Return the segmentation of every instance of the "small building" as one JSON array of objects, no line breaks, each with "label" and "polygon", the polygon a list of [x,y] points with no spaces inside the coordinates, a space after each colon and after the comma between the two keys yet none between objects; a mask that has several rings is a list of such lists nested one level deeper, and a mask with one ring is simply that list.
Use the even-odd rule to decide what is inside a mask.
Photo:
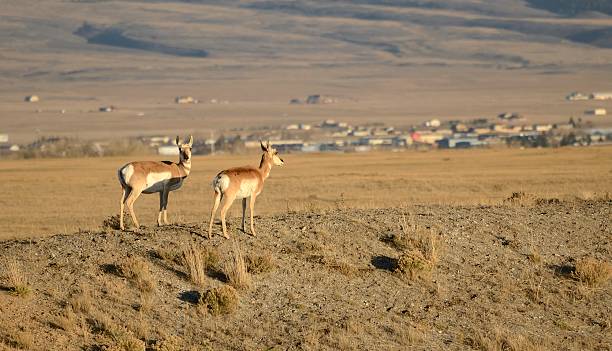
[{"label": "small building", "polygon": [[104,106],[99,108],[99,112],[111,112],[115,110],[115,107],[113,106]]},{"label": "small building", "polygon": [[179,96],[175,98],[175,103],[180,104],[197,104],[199,101],[190,96]]},{"label": "small building", "polygon": [[428,127],[436,128],[440,127],[441,123],[439,119],[432,119],[430,120],[425,122],[425,126]]},{"label": "small building", "polygon": [[591,99],[594,100],[612,100],[612,92],[593,92],[590,96]]},{"label": "small building", "polygon": [[499,119],[506,120],[520,120],[524,118],[522,115],[516,112],[503,112],[505,113],[501,113],[497,116]]},{"label": "small building", "polygon": [[591,97],[589,95],[584,93],[578,92],[573,92],[566,96],[566,100],[571,101],[583,100],[587,100]]},{"label": "small building", "polygon": [[436,142],[439,148],[468,148],[481,146],[485,146],[486,142],[479,139],[475,137],[469,137],[453,137],[441,139]]},{"label": "small building", "polygon": [[302,130],[311,130],[312,126],[309,124],[299,124],[299,129]]},{"label": "small building", "polygon": [[534,128],[536,132],[547,132],[549,131],[554,127],[550,124],[537,124],[539,125],[535,125]]},{"label": "small building", "polygon": [[588,115],[601,116],[605,116],[607,113],[606,109],[602,108],[595,108],[597,109],[589,110],[585,111],[585,114]]},{"label": "small building", "polygon": [[28,97],[27,95],[24,99],[25,102],[38,102],[40,100],[38,95],[29,95]]}]

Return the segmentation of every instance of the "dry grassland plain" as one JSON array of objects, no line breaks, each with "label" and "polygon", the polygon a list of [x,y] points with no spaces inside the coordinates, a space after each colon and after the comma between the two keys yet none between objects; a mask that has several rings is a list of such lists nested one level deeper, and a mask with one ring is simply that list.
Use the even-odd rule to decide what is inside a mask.
[{"label": "dry grassland plain", "polygon": [[[421,204],[460,205],[469,206],[500,203],[516,192],[523,192],[537,197],[566,199],[603,197],[612,193],[612,147],[590,148],[536,149],[523,150],[513,149],[352,154],[283,154],[287,166],[274,168],[256,205],[256,215],[343,208],[377,208]],[[107,217],[118,214],[121,192],[115,171],[125,163],[138,159],[162,159],[156,156],[112,158],[12,160],[0,161],[1,222],[0,239],[18,238],[74,232],[79,229],[96,229]],[[211,180],[218,171],[229,167],[248,164],[258,165],[259,154],[239,156],[198,156],[193,158],[193,170],[182,189],[170,194],[169,217],[173,223],[189,222],[207,224],[212,199]],[[152,227],[156,222],[159,197],[155,194],[141,196],[136,203],[136,213],[143,226]],[[234,229],[239,223],[240,203],[236,201],[229,214]]]}]

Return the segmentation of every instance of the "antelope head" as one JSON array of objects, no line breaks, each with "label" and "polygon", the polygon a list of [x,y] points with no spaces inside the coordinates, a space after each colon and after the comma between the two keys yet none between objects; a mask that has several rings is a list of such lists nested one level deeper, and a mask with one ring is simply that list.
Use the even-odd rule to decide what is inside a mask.
[{"label": "antelope head", "polygon": [[181,163],[186,162],[190,162],[192,149],[193,141],[193,136],[190,136],[189,142],[187,143],[180,143],[180,140],[178,135],[176,138],[176,145],[178,146],[179,150],[179,155]]},{"label": "antelope head", "polygon": [[264,153],[264,158],[271,161],[274,165],[280,166],[284,165],[284,161],[278,156],[278,152],[276,149],[272,147],[269,141],[267,141],[264,145],[264,143],[260,141],[261,148]]}]

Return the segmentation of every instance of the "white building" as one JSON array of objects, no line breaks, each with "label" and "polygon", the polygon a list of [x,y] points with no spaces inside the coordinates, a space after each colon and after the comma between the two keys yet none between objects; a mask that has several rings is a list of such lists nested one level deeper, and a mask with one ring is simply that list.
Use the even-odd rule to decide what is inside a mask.
[{"label": "white building", "polygon": [[612,92],[595,92],[590,95],[590,97],[591,99],[596,100],[612,100]]},{"label": "white building", "polygon": [[595,108],[597,109],[589,110],[585,111],[585,114],[590,115],[601,116],[605,116],[607,113],[606,109],[602,108]]},{"label": "white building", "polygon": [[26,96],[24,100],[24,101],[29,102],[38,102],[40,100],[38,96],[36,95],[29,95],[31,96]]}]

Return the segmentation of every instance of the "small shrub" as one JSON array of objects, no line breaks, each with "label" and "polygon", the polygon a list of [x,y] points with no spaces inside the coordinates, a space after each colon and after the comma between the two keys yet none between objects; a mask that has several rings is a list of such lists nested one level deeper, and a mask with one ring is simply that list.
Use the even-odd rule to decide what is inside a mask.
[{"label": "small shrub", "polygon": [[134,257],[130,257],[119,265],[118,269],[120,274],[124,277],[132,280],[138,288],[140,290],[143,292],[151,292],[155,290],[156,286],[156,282],[153,277],[150,271],[149,266],[146,261],[140,258]]},{"label": "small shrub", "polygon": [[116,344],[109,348],[110,351],[145,351],[145,342],[136,338],[131,332],[127,331],[122,331],[113,337]]},{"label": "small shrub", "polygon": [[14,259],[9,259],[6,265],[7,278],[10,291],[11,294],[15,296],[24,297],[31,293],[31,289],[28,284],[27,277],[23,273],[20,268],[18,262]]},{"label": "small shrub", "polygon": [[245,289],[250,287],[252,283],[251,277],[249,272],[247,271],[247,267],[241,251],[237,243],[234,242],[232,255],[229,260],[224,267],[224,273],[228,280],[228,283],[237,289]]},{"label": "small shrub", "polygon": [[177,336],[173,335],[168,335],[163,337],[159,340],[157,340],[153,346],[153,351],[183,351],[182,343],[183,345],[183,340]]},{"label": "small shrub", "polygon": [[591,257],[587,257],[582,259],[577,260],[574,273],[574,278],[590,287],[598,287],[607,282],[612,272],[612,268],[610,264],[606,262],[597,260]]},{"label": "small shrub", "polygon": [[187,270],[188,275],[192,283],[198,286],[203,286],[205,282],[205,269],[203,257],[203,252],[196,245],[192,243],[187,247],[183,251],[183,263]]},{"label": "small shrub", "polygon": [[420,251],[416,250],[412,250],[410,251],[406,251],[398,258],[397,263],[397,267],[395,268],[395,272],[403,276],[409,277],[410,279],[421,278],[425,278],[430,276],[433,265],[430,261],[426,259]]},{"label": "small shrub", "polygon": [[199,303],[202,306],[212,315],[229,314],[236,310],[238,303],[238,296],[236,291],[233,287],[226,285],[216,288],[208,290],[201,295]]},{"label": "small shrub", "polygon": [[272,255],[270,253],[260,256],[247,255],[246,259],[247,272],[254,274],[258,274],[267,272],[271,271],[274,267],[274,263]]}]

